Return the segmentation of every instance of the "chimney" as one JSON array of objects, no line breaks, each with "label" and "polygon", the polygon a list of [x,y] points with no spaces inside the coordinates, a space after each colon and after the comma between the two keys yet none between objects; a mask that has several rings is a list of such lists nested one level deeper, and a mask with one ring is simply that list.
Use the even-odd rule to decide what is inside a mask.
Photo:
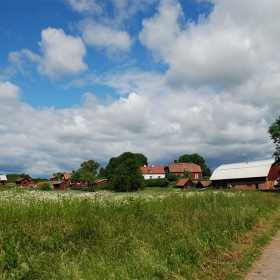
[{"label": "chimney", "polygon": [[177,160],[174,160],[174,163],[177,163]]}]

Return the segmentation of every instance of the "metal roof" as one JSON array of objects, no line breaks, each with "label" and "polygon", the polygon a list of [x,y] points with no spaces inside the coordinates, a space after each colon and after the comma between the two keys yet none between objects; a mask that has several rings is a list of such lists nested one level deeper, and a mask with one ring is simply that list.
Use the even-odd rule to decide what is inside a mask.
[{"label": "metal roof", "polygon": [[6,175],[0,175],[0,180],[3,181],[7,181],[7,179]]},{"label": "metal roof", "polygon": [[272,165],[275,161],[274,159],[268,159],[270,160],[266,160],[241,163],[227,164],[222,165],[216,169],[214,171],[210,179],[211,180],[235,179],[244,178],[263,177],[267,177],[269,172]]}]

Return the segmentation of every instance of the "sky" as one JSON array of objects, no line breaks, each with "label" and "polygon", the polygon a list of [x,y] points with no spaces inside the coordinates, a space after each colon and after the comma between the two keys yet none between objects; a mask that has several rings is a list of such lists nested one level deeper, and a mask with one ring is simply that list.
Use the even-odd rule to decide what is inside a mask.
[{"label": "sky", "polygon": [[111,158],[128,151],[143,154],[148,158],[148,164],[165,166],[182,155],[196,153],[202,156],[212,171],[222,164],[269,159],[276,148],[268,133],[268,127],[280,116],[280,1],[272,0],[102,0],[0,0],[0,174],[27,173],[34,177],[49,178],[54,172],[71,172],[78,169],[83,161],[92,159],[105,167]]}]

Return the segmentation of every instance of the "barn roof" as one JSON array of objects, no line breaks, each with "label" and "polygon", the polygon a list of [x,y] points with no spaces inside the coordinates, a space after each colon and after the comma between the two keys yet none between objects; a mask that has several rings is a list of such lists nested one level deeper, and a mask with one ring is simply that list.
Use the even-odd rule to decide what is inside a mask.
[{"label": "barn roof", "polygon": [[141,166],[140,169],[141,167],[142,174],[165,174],[164,168],[161,166]]},{"label": "barn roof", "polygon": [[235,179],[244,178],[265,177],[267,177],[269,172],[272,165],[275,161],[274,159],[270,159],[268,160],[256,161],[230,164],[226,164],[222,165],[216,169],[214,171],[210,179],[211,180]]},{"label": "barn roof", "polygon": [[7,179],[6,175],[0,175],[0,181],[7,181]]},{"label": "barn roof", "polygon": [[193,182],[189,179],[181,179],[176,185],[176,187],[184,187],[189,180],[193,185]]},{"label": "barn roof", "polygon": [[200,165],[193,163],[171,163],[168,165],[169,171],[170,173],[177,172],[184,172],[186,170],[190,172],[202,172]]}]

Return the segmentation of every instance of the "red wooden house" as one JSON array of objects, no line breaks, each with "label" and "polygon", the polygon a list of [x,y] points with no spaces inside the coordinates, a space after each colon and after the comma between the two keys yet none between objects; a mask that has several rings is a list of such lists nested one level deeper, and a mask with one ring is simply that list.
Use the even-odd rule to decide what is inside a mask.
[{"label": "red wooden house", "polygon": [[64,181],[56,183],[53,184],[54,190],[66,190],[66,185]]},{"label": "red wooden house", "polygon": [[18,178],[16,181],[16,186],[21,187],[37,187],[37,183],[36,181],[32,179],[22,178]]},{"label": "red wooden house", "polygon": [[60,180],[65,183],[65,185],[66,187],[70,187],[71,183],[71,180],[70,180],[73,173],[67,173],[65,172],[61,174],[61,176]]},{"label": "red wooden house", "polygon": [[168,174],[172,174],[179,175],[183,176],[185,172],[187,172],[191,173],[191,179],[197,179],[202,178],[202,170],[200,166],[194,163],[177,163],[177,161],[175,161],[164,167],[165,173]]}]

